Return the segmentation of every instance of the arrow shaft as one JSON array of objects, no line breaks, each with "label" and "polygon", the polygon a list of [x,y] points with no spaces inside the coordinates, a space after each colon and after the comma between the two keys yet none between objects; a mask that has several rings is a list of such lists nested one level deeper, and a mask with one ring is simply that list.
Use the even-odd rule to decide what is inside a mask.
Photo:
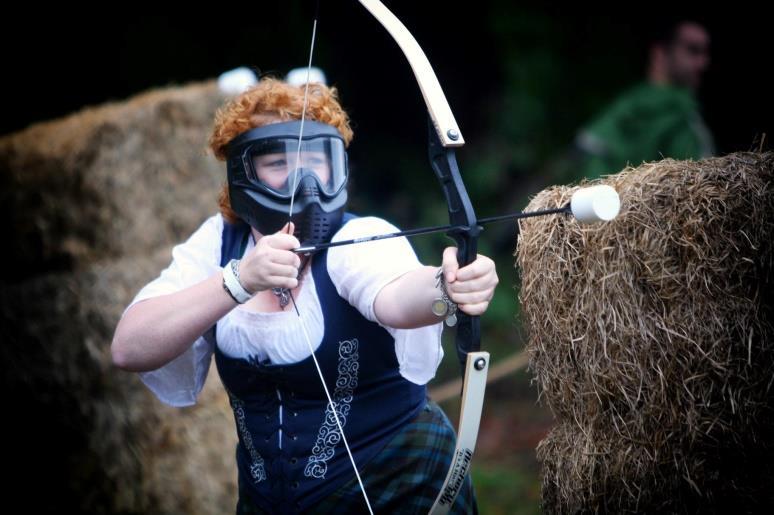
[{"label": "arrow shaft", "polygon": [[[463,230],[467,229],[467,226],[457,225],[440,225],[413,229],[396,232],[325,243],[323,244],[304,246],[291,250],[298,254],[308,254],[329,248],[398,237],[420,235]],[[553,214],[565,213],[569,213],[569,205],[561,208],[556,208],[527,212],[521,212],[482,218],[477,221],[477,225],[483,225],[516,219],[520,219]]]}]

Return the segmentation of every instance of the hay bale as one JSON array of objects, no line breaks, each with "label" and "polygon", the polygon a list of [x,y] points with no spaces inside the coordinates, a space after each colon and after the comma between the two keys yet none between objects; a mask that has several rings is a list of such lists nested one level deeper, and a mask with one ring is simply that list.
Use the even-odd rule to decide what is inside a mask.
[{"label": "hay bale", "polygon": [[608,224],[585,226],[568,217],[531,218],[521,221],[517,261],[522,277],[520,300],[529,336],[530,365],[541,395],[560,423],[537,448],[544,472],[543,503],[548,512],[606,511],[621,512],[716,509],[720,504],[751,509],[773,506],[774,404],[771,394],[774,365],[774,304],[772,300],[774,252],[774,153],[741,153],[695,161],[664,160],[624,169],[621,173],[571,187],[552,187],[540,193],[529,203],[528,210],[564,205],[578,187],[605,183],[617,189],[623,202],[619,217]]},{"label": "hay bale", "polygon": [[14,249],[0,279],[0,358],[10,424],[5,433],[11,481],[5,501],[8,506],[29,506],[32,511],[98,513],[232,513],[237,500],[236,441],[233,414],[213,364],[196,406],[175,409],[159,402],[137,375],[113,368],[109,346],[119,317],[138,290],[171,262],[171,247],[188,237],[217,207],[217,193],[226,176],[222,164],[204,151],[214,115],[223,100],[214,81],[200,84],[154,90],[124,101],[90,108],[60,120],[38,124],[0,139],[0,173],[5,240]]},{"label": "hay bale", "polygon": [[12,242],[15,250],[2,270],[0,280],[15,281],[49,270],[68,270],[105,258],[144,253],[177,243],[190,234],[202,220],[202,212],[211,213],[217,204],[217,194],[225,179],[225,165],[208,154],[207,141],[215,111],[225,99],[214,80],[184,86],[153,89],[124,101],[89,107],[61,119],[34,124],[23,130],[0,138],[0,214],[5,222],[2,232],[3,241]]},{"label": "hay bale", "polygon": [[[9,393],[6,408],[20,422],[6,432],[6,441],[11,442],[5,455],[14,470],[10,498],[26,504],[34,497],[36,510],[115,513],[233,513],[237,492],[234,452],[237,440],[232,413],[214,365],[196,406],[175,409],[159,402],[136,375],[114,369],[108,347],[119,315],[135,294],[136,286],[153,278],[170,261],[170,248],[165,248],[146,258],[128,258],[94,265],[75,273],[51,273],[0,290],[0,324],[3,328],[3,344],[0,348],[0,359],[5,365],[3,390]],[[40,497],[40,488],[45,488],[46,495]]]}]

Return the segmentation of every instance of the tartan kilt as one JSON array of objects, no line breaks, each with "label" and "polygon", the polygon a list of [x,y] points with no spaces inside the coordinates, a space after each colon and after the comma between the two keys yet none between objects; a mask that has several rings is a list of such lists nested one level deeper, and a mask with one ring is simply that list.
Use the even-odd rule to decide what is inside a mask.
[{"label": "tartan kilt", "polygon": [[[427,514],[441,489],[450,465],[456,444],[456,431],[439,405],[427,397],[425,406],[417,417],[400,430],[381,451],[359,471],[374,514]],[[307,512],[314,515],[345,514],[369,514],[361,489],[353,472],[352,479],[326,498],[315,504],[314,509]],[[450,512],[456,515],[467,514],[478,514],[476,498],[469,472]],[[236,509],[237,515],[262,515],[267,514],[251,502],[240,480],[239,489],[239,498]]]}]

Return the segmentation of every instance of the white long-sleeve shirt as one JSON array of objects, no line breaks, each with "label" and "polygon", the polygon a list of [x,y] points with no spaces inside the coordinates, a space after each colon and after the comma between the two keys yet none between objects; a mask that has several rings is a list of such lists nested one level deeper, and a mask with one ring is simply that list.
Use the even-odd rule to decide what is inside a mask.
[{"label": "white long-sleeve shirt", "polygon": [[[290,306],[285,311],[262,313],[252,311],[243,305],[238,305],[218,321],[217,346],[230,357],[256,357],[260,360],[269,359],[274,364],[288,364],[301,361],[310,355],[309,346],[299,325],[303,322],[315,350],[323,339],[324,321],[312,274],[307,265],[296,301],[301,315],[301,320]],[[422,266],[408,240],[402,237],[329,248],[327,254],[327,269],[337,292],[369,320],[379,323],[374,314],[373,303],[382,287],[405,273]],[[172,263],[159,276],[141,289],[124,312],[141,300],[182,290],[207,279],[214,273],[222,273],[220,261],[223,218],[220,213],[209,217],[185,242],[172,247]],[[182,354],[158,369],[139,373],[140,378],[162,402],[174,406],[193,406],[205,382],[214,349],[202,335]],[[443,324],[439,323],[415,329],[399,329],[383,326],[395,338],[395,352],[402,376],[417,384],[424,384],[433,378],[444,354],[440,343]],[[350,221],[333,236],[332,242],[377,234],[397,232],[398,228],[383,219],[375,217],[360,217]],[[251,234],[245,250],[246,255],[256,244]]]}]

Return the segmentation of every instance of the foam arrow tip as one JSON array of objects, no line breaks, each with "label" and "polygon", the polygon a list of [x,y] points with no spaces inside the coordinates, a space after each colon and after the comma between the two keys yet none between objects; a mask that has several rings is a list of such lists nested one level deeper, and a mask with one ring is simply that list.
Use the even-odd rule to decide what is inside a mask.
[{"label": "foam arrow tip", "polygon": [[618,194],[615,189],[608,185],[598,185],[579,189],[572,195],[571,202],[571,210],[574,217],[581,223],[593,223],[603,221],[609,221],[615,218],[619,212],[620,208],[620,199]]}]

